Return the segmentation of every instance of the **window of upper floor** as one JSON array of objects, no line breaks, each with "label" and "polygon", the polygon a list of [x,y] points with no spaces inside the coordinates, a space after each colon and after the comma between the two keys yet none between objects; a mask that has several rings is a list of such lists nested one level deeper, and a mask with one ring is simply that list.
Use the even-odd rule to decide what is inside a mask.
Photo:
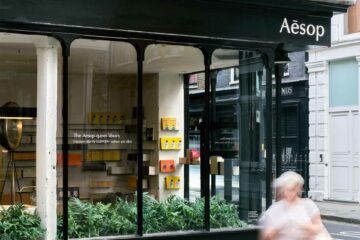
[{"label": "window of upper floor", "polygon": [[344,24],[345,22],[344,30],[344,34],[351,34],[355,33],[360,32],[360,1],[357,1],[355,5],[349,8],[347,13],[344,15],[345,19]]}]

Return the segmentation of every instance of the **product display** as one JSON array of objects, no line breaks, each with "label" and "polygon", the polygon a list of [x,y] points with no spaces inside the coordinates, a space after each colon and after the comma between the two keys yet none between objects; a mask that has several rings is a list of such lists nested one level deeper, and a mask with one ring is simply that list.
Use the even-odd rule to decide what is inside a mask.
[{"label": "product display", "polygon": [[176,127],[176,118],[161,118],[161,130],[166,131],[173,131],[177,130]]},{"label": "product display", "polygon": [[175,162],[174,160],[160,160],[160,172],[164,173],[169,172],[174,172],[176,171],[176,167]]},{"label": "product display", "polygon": [[179,163],[184,164],[196,165],[200,164],[200,152],[195,149],[187,149],[186,152],[186,157],[183,157],[179,158]]},{"label": "product display", "polygon": [[[135,189],[137,188],[137,176],[128,176],[128,187]],[[143,189],[147,189],[148,187],[148,181],[147,179],[143,179],[142,184],[143,185]]]},{"label": "product display", "polygon": [[166,177],[165,178],[165,188],[169,190],[173,190],[180,189],[180,187],[181,177],[179,176],[168,176]]},{"label": "product display", "polygon": [[120,151],[111,150],[101,151],[96,151],[90,150],[92,151],[87,151],[86,156],[86,160],[91,161],[119,161],[120,159],[121,154]]},{"label": "product display", "polygon": [[14,158],[12,159],[15,161],[21,160],[24,161],[32,161],[36,160],[36,153],[34,152],[15,152],[13,155]]},{"label": "product display", "polygon": [[113,181],[109,180],[93,180],[90,185],[91,188],[106,188],[113,187],[114,185]]},{"label": "product display", "polygon": [[92,112],[88,113],[88,123],[91,124],[124,124],[124,116],[122,113],[118,112]]},{"label": "product display", "polygon": [[223,158],[220,156],[211,156],[210,159],[211,164],[210,169],[211,174],[216,175],[224,175],[224,158]]},{"label": "product display", "polygon": [[161,150],[180,150],[182,145],[182,141],[181,137],[162,137],[164,138],[160,138],[161,144]]}]

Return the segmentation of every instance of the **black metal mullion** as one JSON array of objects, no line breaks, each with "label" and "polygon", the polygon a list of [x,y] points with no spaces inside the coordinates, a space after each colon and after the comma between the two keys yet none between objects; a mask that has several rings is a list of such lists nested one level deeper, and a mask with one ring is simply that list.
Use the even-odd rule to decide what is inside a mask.
[{"label": "black metal mullion", "polygon": [[[185,120],[184,127],[185,125],[184,132],[184,138],[185,136],[184,143],[184,156],[186,156],[186,149],[189,149],[189,121],[189,103],[190,101],[189,96],[190,98],[189,89],[189,80],[191,75],[190,74],[184,76],[184,122]],[[189,173],[190,175],[189,169],[189,165],[185,163],[184,168],[184,199],[189,200],[190,200],[189,191],[190,193],[189,184]]]},{"label": "black metal mullion", "polygon": [[202,149],[201,154],[201,180],[202,184],[201,195],[205,198],[204,211],[204,220],[205,230],[210,231],[210,180],[209,182],[210,174],[209,156],[210,136],[209,131],[211,131],[210,126],[210,85],[211,77],[210,72],[211,58],[213,50],[211,49],[204,49],[203,52],[204,56],[205,74],[205,85],[204,104],[203,121],[202,134],[203,136],[201,144]]},{"label": "black metal mullion", "polygon": [[267,64],[266,69],[266,149],[266,203],[266,208],[270,207],[272,203],[272,191],[271,187],[272,177],[272,166],[273,168],[272,159],[272,105],[272,73],[270,64]]},{"label": "black metal mullion", "polygon": [[143,68],[144,54],[146,46],[145,44],[138,44],[137,49],[136,47],[137,53],[137,110],[136,114],[137,120],[137,173],[138,171],[137,180],[137,235],[142,237],[143,233],[143,181],[142,183],[143,177],[143,116],[143,112],[144,114],[143,107]]},{"label": "black metal mullion", "polygon": [[63,228],[63,239],[68,239],[68,193],[67,195],[68,189],[68,151],[69,153],[68,144],[68,106],[68,96],[69,98],[68,89],[68,63],[70,54],[70,50],[71,42],[76,38],[67,36],[59,36],[62,47],[63,67],[62,77],[63,79],[62,88],[62,115],[63,127],[62,132],[63,136],[62,141],[63,141],[62,146],[63,168]]},{"label": "black metal mullion", "polygon": [[[213,71],[210,77],[211,85],[210,83],[211,91],[211,106],[209,107],[210,111],[210,125],[211,129],[213,128],[214,124],[218,124],[215,122],[217,121],[216,116],[216,77],[215,77],[218,73],[218,71]],[[210,191],[211,196],[215,196],[216,194],[216,175],[211,174],[211,193]],[[211,131],[209,137],[211,140],[209,145],[209,147],[211,143],[211,149],[214,150],[215,146],[214,141],[215,143],[214,132],[215,131]],[[210,153],[210,148],[209,151]]]},{"label": "black metal mullion", "polygon": [[279,177],[281,173],[282,169],[281,148],[281,97],[281,79],[282,71],[281,71],[283,66],[280,64],[276,64],[275,67],[275,74],[276,94],[275,106],[276,114],[276,143],[276,159],[276,176]]}]

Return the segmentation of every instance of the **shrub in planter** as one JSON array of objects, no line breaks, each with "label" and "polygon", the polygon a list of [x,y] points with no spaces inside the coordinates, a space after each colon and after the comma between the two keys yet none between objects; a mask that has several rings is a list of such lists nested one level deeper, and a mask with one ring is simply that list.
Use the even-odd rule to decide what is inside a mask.
[{"label": "shrub in planter", "polygon": [[41,221],[39,217],[35,214],[31,214],[25,211],[25,207],[22,205],[14,205],[5,210],[0,210],[0,232],[1,240],[35,240],[40,239],[44,236],[45,230],[40,226]]},{"label": "shrub in planter", "polygon": [[[76,199],[69,200],[68,223],[68,233],[70,238],[79,238],[118,235],[135,234],[136,230],[136,221],[137,211],[136,202],[129,202],[119,198],[116,202],[105,204],[99,202],[94,204]],[[145,233],[150,233],[185,230],[195,230],[202,229],[204,225],[204,199],[198,199],[193,203],[176,196],[171,196],[166,200],[162,202],[157,201],[144,193],[143,200],[143,228]],[[227,203],[223,200],[217,197],[212,197],[210,204],[211,216],[210,223],[212,228],[233,227],[243,227],[247,225],[239,219],[237,209],[235,205]],[[62,220],[62,216],[58,216],[58,236],[61,240]]]},{"label": "shrub in planter", "polygon": [[[184,230],[198,230],[204,228],[204,199],[198,199],[193,203],[176,196],[170,196],[165,202],[159,202],[145,195],[144,198],[144,232],[149,233]],[[215,196],[210,199],[210,222],[211,228],[240,227],[245,227],[247,224],[239,219],[237,208],[235,205],[227,203],[216,196]]]},{"label": "shrub in planter", "polygon": [[[110,203],[106,204],[99,202],[94,204],[74,198],[69,201],[68,210],[68,233],[70,238],[78,238],[104,236],[117,235],[134,234],[136,231],[136,215],[137,209],[134,203],[127,202],[119,198],[115,203]],[[62,222],[62,217],[58,216],[58,231],[59,229],[58,238],[61,238]]]}]

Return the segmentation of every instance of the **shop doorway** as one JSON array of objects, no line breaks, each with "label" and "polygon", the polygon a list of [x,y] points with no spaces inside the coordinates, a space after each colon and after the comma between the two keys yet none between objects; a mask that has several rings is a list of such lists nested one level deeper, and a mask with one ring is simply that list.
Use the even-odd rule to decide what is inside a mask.
[{"label": "shop doorway", "polygon": [[359,201],[359,152],[358,148],[359,144],[358,127],[359,116],[357,110],[347,110],[330,113],[330,188],[330,199],[346,201]]}]

